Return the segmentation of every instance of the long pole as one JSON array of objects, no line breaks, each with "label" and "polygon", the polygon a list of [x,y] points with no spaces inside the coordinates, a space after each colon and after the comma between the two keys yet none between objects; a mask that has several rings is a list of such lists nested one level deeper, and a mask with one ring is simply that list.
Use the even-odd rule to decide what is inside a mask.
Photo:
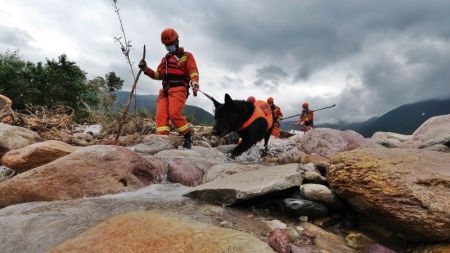
[{"label": "long pole", "polygon": [[[124,125],[126,117],[128,112],[129,106],[132,100],[133,95],[135,90],[140,76],[142,72],[142,70],[140,69],[137,74],[133,84],[132,89],[129,95],[128,100],[123,113],[121,121],[119,124],[114,141],[113,140],[113,145],[117,145],[119,143],[119,139],[123,125]],[[144,44],[143,55],[142,59],[144,59],[145,61],[146,53],[146,47]]]},{"label": "long pole", "polygon": [[[318,109],[314,110],[311,111],[314,112],[327,109],[331,108],[336,106],[336,104],[333,104],[333,105]],[[300,116],[302,114],[297,114],[295,115],[283,118],[282,120],[288,119]]]}]

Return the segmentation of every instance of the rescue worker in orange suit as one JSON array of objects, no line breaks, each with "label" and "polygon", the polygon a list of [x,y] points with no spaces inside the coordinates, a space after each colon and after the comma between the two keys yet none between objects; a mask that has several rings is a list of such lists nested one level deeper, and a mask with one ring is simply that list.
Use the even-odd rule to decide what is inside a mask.
[{"label": "rescue worker in orange suit", "polygon": [[177,32],[171,28],[167,28],[161,32],[161,41],[165,46],[168,52],[162,59],[156,70],[149,68],[143,59],[139,64],[139,68],[149,77],[156,80],[162,80],[162,88],[157,99],[156,118],[156,134],[162,135],[166,135],[170,134],[169,121],[170,120],[180,135],[184,135],[183,147],[189,149],[192,147],[192,139],[190,129],[186,118],[182,115],[182,111],[189,93],[190,83],[193,88],[193,95],[196,96],[199,89],[199,74],[194,57],[191,53],[184,51],[183,47],[179,47],[179,38]]},{"label": "rescue worker in orange suit", "polygon": [[253,104],[254,102],[255,104],[256,99],[254,98],[256,97],[250,96],[247,98],[247,102],[249,102]]},{"label": "rescue worker in orange suit", "polygon": [[280,107],[274,104],[274,99],[271,97],[270,96],[267,100],[267,102],[271,108],[273,113],[273,122],[274,122],[272,131],[272,135],[276,137],[279,137],[280,135],[280,121],[282,120],[283,116]]},{"label": "rescue worker in orange suit", "polygon": [[311,110],[309,110],[309,104],[306,102],[302,104],[302,111],[298,124],[303,128],[305,132],[313,128],[313,117],[314,119],[313,111]]}]

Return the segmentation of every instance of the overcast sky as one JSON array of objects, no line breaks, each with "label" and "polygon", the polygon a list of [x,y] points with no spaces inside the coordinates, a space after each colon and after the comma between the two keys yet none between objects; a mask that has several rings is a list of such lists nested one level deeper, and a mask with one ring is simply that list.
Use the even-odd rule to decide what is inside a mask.
[{"label": "overcast sky", "polygon": [[[147,63],[155,68],[166,52],[160,41],[160,31],[167,27],[173,27],[179,32],[181,45],[194,54],[199,68],[201,89],[220,100],[227,91],[233,98],[244,99],[251,95],[263,100],[272,95],[286,117],[299,112],[302,101],[308,101],[313,109],[336,103],[336,109],[316,113],[317,122],[360,121],[386,112],[402,104],[434,98],[450,97],[450,0],[376,0],[372,1],[354,0],[278,0],[253,1],[249,0],[182,0],[178,1],[142,0],[118,0],[127,34],[134,48],[131,54],[136,64],[141,56],[143,43],[147,44]],[[120,35],[119,24],[109,0],[0,0],[0,51],[19,49],[24,60],[43,61],[65,53],[92,77],[114,71],[125,80],[124,90],[130,90],[132,77],[114,36]],[[162,85],[144,76],[138,84],[138,94],[156,94]],[[187,103],[199,106],[211,112],[213,106],[203,95],[196,98],[190,97]]]}]

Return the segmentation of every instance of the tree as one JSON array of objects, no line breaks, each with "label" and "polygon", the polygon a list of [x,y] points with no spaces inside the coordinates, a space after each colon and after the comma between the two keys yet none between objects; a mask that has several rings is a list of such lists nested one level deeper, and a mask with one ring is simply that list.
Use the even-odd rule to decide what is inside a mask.
[{"label": "tree", "polygon": [[13,108],[17,110],[23,109],[28,105],[51,107],[58,105],[68,106],[74,109],[78,117],[85,115],[86,105],[95,106],[100,102],[98,91],[88,84],[86,73],[77,66],[75,62],[70,61],[65,54],[58,57],[58,60],[46,60],[45,64],[39,62],[36,64],[21,60],[18,51],[11,52],[7,51],[4,53],[0,53],[0,93],[10,97],[13,101]]}]

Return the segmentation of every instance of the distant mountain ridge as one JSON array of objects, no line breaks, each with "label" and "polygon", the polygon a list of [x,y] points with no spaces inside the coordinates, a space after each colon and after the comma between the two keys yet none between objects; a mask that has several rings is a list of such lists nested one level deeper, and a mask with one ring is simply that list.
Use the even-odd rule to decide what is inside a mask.
[{"label": "distant mountain ridge", "polygon": [[[450,114],[450,98],[446,99],[436,99],[407,104],[398,107],[379,117],[374,117],[366,121],[351,123],[343,122],[335,124],[320,124],[315,127],[327,127],[342,130],[351,129],[361,134],[366,137],[371,137],[374,133],[379,131],[388,132],[392,132],[409,135],[413,133],[416,129],[428,119],[435,116]],[[293,123],[292,122],[283,122],[282,126],[286,129],[289,129],[289,123]]]},{"label": "distant mountain ridge", "polygon": [[[185,105],[183,112],[184,115],[189,115],[193,117],[198,123],[206,125],[212,125],[214,122],[214,118],[212,114],[201,108],[196,106]],[[156,102],[158,95],[137,95],[137,99],[136,110],[141,111],[147,110],[152,113],[156,113]],[[123,108],[124,105],[126,105],[128,98],[130,92],[124,91],[117,91],[116,94],[116,100],[113,106],[115,108]],[[129,110],[134,111],[135,109],[134,96]]]}]

